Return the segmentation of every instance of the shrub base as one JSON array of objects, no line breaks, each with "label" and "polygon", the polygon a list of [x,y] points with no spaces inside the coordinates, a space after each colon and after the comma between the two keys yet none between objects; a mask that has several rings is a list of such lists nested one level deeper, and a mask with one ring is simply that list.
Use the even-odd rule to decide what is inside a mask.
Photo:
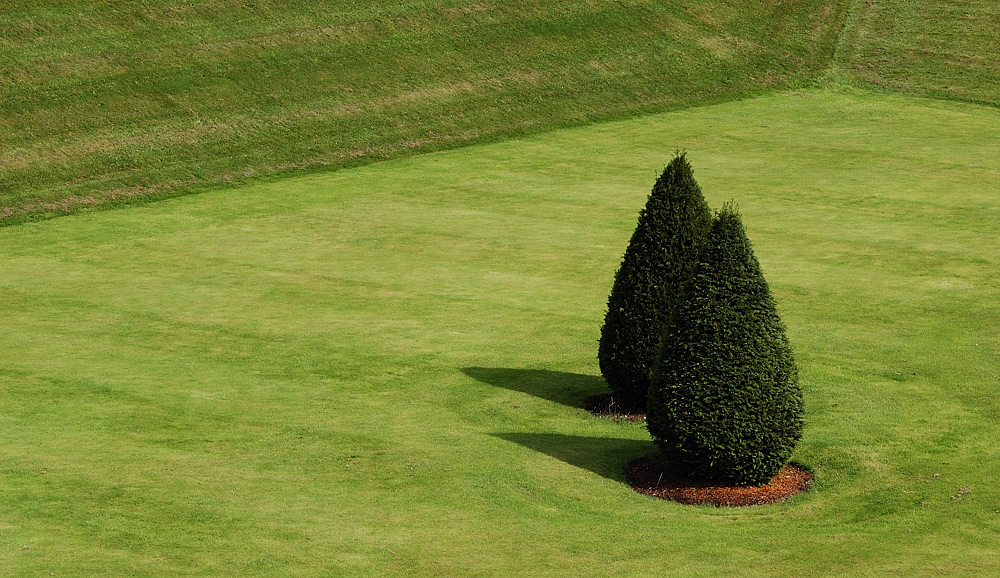
[{"label": "shrub base", "polygon": [[697,480],[673,475],[667,462],[659,456],[646,456],[627,463],[625,474],[631,488],[640,493],[684,504],[709,504],[733,507],[768,504],[778,502],[809,489],[813,478],[812,474],[802,467],[792,464],[785,465],[768,483],[760,486],[736,486],[714,481]]},{"label": "shrub base", "polygon": [[645,421],[646,418],[645,409],[633,407],[618,402],[613,394],[608,393],[589,396],[584,401],[584,408],[595,416],[602,417],[609,417],[629,422]]}]

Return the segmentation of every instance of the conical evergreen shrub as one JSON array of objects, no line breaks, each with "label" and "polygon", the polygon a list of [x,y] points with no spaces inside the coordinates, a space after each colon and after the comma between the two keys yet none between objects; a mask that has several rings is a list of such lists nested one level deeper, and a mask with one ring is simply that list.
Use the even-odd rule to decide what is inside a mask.
[{"label": "conical evergreen shrub", "polygon": [[718,213],[693,272],[663,338],[663,348],[652,374],[647,411],[647,428],[670,462],[686,475],[750,486],[765,483],[787,462],[802,431],[803,402],[796,369],[783,325],[739,215],[732,206],[726,206]]},{"label": "conical evergreen shrub", "polygon": [[598,356],[601,371],[611,389],[617,403],[629,409],[645,409],[650,372],[660,349],[660,340],[683,281],[689,276],[698,252],[712,221],[711,213],[684,154],[678,154],[668,165],[657,180],[643,210],[615,278],[608,302],[608,308],[600,338]]}]

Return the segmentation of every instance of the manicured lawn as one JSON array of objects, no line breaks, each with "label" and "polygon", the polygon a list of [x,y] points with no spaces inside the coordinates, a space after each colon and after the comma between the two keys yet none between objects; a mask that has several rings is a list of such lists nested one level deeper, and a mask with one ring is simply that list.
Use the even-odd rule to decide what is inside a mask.
[{"label": "manicured lawn", "polygon": [[[1000,437],[996,425],[1000,412],[1000,189],[1000,110],[956,103],[835,91],[805,91],[583,128],[140,206],[0,229],[0,563],[7,575],[367,575],[909,575],[990,575],[1000,572]],[[735,198],[789,329],[806,393],[807,429],[795,457],[816,470],[815,490],[784,504],[738,509],[681,506],[636,495],[621,480],[626,461],[654,450],[643,427],[592,417],[577,407],[585,396],[602,391],[595,346],[613,274],[654,178],[676,149],[685,149],[711,205]]]}]

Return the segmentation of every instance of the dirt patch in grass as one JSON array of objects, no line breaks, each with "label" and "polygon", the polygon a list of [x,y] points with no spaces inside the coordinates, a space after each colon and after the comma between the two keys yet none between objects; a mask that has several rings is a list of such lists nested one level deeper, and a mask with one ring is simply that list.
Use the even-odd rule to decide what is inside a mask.
[{"label": "dirt patch in grass", "polygon": [[659,456],[648,456],[631,461],[626,467],[626,479],[633,490],[648,495],[685,504],[709,504],[734,507],[775,503],[809,489],[813,478],[812,474],[802,467],[792,464],[785,465],[768,484],[757,486],[735,486],[717,482],[686,478],[672,474],[668,464]]}]

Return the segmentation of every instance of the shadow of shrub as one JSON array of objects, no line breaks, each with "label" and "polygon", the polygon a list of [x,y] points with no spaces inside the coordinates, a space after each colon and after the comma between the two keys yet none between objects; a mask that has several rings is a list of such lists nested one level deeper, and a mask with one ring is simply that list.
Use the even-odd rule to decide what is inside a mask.
[{"label": "shadow of shrub", "polygon": [[602,377],[582,374],[546,370],[501,368],[466,367],[459,369],[466,375],[483,383],[527,394],[572,407],[582,408],[584,399],[592,395],[607,392],[608,386]]}]

